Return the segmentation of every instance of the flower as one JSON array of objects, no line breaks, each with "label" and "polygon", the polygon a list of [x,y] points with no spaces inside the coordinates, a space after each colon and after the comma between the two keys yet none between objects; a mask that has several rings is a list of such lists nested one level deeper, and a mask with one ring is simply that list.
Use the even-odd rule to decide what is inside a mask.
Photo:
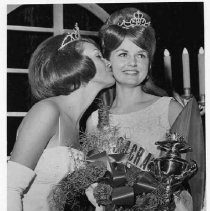
[{"label": "flower", "polygon": [[127,139],[119,136],[118,128],[116,127],[109,127],[105,129],[107,130],[100,130],[93,132],[86,132],[81,135],[80,142],[81,144],[80,149],[87,155],[89,152],[94,151],[94,153],[106,151],[109,154],[115,153],[119,153],[123,151],[126,145],[127,141]]},{"label": "flower", "polygon": [[99,206],[102,205],[106,205],[104,206],[111,204],[112,202],[111,200],[112,188],[111,186],[107,184],[103,184],[99,183],[94,190],[93,194]]}]

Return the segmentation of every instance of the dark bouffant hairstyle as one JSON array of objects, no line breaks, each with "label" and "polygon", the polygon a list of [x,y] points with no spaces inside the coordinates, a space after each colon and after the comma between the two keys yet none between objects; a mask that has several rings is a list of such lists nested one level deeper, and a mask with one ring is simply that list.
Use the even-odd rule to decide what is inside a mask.
[{"label": "dark bouffant hairstyle", "polygon": [[[109,59],[111,52],[118,48],[126,37],[132,41],[135,44],[146,51],[148,53],[150,64],[152,63],[156,48],[156,42],[155,31],[151,24],[151,20],[150,16],[136,8],[128,7],[129,8],[124,8],[113,13],[109,17],[105,23],[101,28],[99,32],[99,36],[103,52],[103,56],[108,59]],[[149,68],[148,76],[143,82],[141,87],[144,92],[158,96],[166,96],[168,95],[166,91],[156,86],[152,79],[151,75],[151,71]],[[129,22],[133,18],[134,14],[139,11],[143,16],[146,20],[146,22],[150,22],[150,26],[143,26],[143,25],[132,27],[124,28],[118,25],[124,21]],[[115,96],[115,87],[114,87],[101,93],[101,97],[106,104],[111,104]],[[106,101],[110,103],[106,103]]]},{"label": "dark bouffant hairstyle", "polygon": [[38,100],[44,99],[50,97],[62,95],[67,95],[79,88],[81,84],[88,83],[94,76],[96,72],[96,68],[92,60],[88,57],[83,55],[84,47],[84,42],[90,43],[94,45],[98,48],[97,44],[93,40],[89,39],[82,38],[74,41],[68,44],[60,49],[62,43],[67,34],[63,34],[48,38],[48,39],[40,44],[35,51],[32,56],[30,60],[29,67],[29,72],[28,76],[32,94]]},{"label": "dark bouffant hairstyle", "polygon": [[[123,28],[117,24],[122,24],[123,20],[128,21],[130,21],[133,17],[135,13],[140,10],[133,8],[125,8],[123,9],[115,12],[110,16],[106,22],[102,27],[100,30],[99,35],[105,58],[109,58],[111,52],[120,46],[123,41],[125,37],[129,38],[132,42],[141,48],[147,51],[149,56],[150,60],[151,61],[155,52],[156,47],[156,43],[155,32],[151,25],[146,27],[142,25],[133,27],[125,28]],[[140,11],[143,15],[147,22],[151,22],[151,19],[147,14]]]}]

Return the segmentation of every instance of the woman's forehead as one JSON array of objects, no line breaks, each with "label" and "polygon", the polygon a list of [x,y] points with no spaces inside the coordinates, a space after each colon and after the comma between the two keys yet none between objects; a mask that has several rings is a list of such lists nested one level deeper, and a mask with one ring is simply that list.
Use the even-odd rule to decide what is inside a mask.
[{"label": "woman's forehead", "polygon": [[99,50],[94,44],[86,42],[85,41],[83,45],[84,51],[82,52],[87,53],[85,52],[90,52],[99,51]]},{"label": "woman's forehead", "polygon": [[97,46],[92,43],[87,42],[83,42],[85,43],[82,45],[84,45],[84,49],[89,49],[90,50],[97,49],[98,50]]},{"label": "woman's forehead", "polygon": [[117,51],[123,50],[130,51],[146,51],[131,41],[129,38],[125,37],[125,38],[119,47],[116,49],[114,50]]}]

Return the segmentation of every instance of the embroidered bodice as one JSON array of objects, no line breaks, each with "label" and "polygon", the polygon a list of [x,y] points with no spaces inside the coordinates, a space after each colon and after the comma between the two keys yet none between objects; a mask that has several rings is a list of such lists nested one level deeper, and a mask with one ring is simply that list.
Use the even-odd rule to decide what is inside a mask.
[{"label": "embroidered bodice", "polygon": [[[170,127],[168,119],[169,104],[172,98],[168,97],[161,97],[155,102],[149,106],[143,109],[133,112],[125,114],[110,114],[109,117],[111,126],[118,126],[119,130],[121,136],[126,136],[131,142],[141,146],[147,151],[154,155],[155,157],[159,156],[160,151],[156,148],[155,142],[163,140],[165,133],[169,131]],[[91,116],[91,124],[95,127],[97,127],[98,121],[98,111],[94,111]]]}]

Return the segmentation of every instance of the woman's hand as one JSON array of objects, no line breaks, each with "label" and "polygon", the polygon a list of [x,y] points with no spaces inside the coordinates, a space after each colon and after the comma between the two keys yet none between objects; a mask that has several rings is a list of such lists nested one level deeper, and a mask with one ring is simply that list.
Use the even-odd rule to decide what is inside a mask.
[{"label": "woman's hand", "polygon": [[193,203],[192,198],[188,191],[185,190],[181,192],[179,196],[175,196],[174,199],[176,206],[175,211],[193,211]]},{"label": "woman's hand", "polygon": [[99,183],[95,183],[91,185],[90,185],[86,190],[85,192],[88,199],[95,207],[97,209],[94,211],[103,211],[104,209],[104,207],[103,206],[99,206],[96,201],[95,196],[94,198],[93,192],[95,188],[98,184]]}]

